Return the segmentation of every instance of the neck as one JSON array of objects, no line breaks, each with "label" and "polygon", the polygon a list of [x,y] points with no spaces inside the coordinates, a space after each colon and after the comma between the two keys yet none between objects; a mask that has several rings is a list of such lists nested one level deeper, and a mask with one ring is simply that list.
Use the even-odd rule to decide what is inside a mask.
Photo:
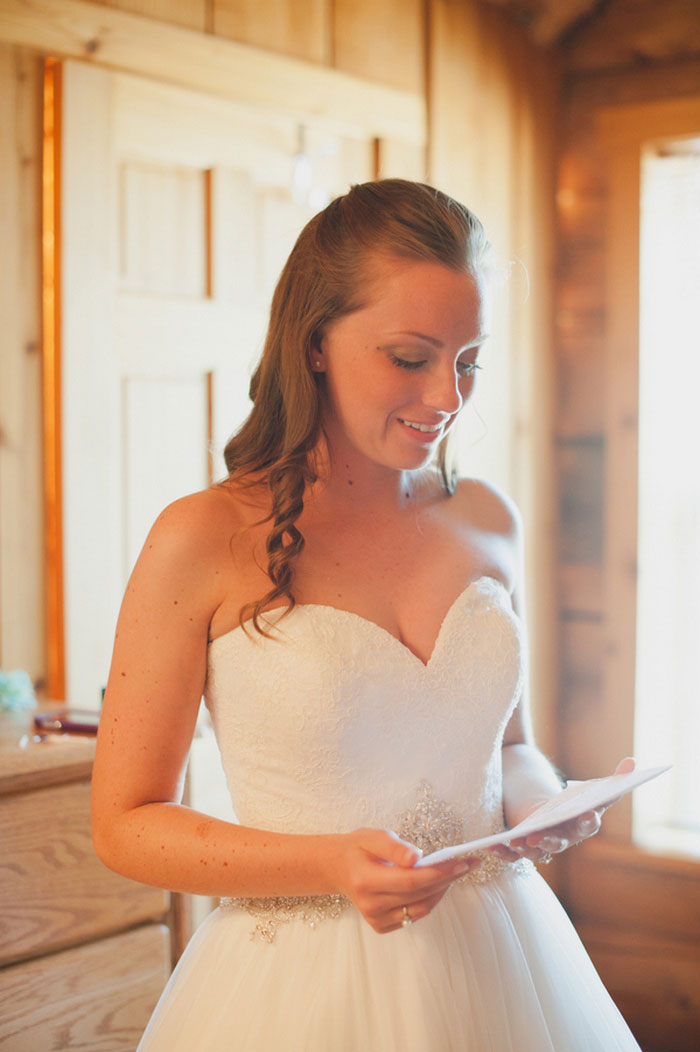
[{"label": "neck", "polygon": [[365,515],[380,512],[388,513],[402,510],[410,504],[415,495],[421,472],[391,469],[371,462],[352,451],[334,452],[324,443],[317,456],[317,481],[313,488],[314,496],[318,499],[342,506],[349,513],[356,509]]}]

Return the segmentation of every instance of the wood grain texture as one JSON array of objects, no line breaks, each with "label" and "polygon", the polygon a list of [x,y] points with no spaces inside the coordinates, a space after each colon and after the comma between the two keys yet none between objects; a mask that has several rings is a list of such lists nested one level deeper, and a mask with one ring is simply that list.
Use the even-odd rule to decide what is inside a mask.
[{"label": "wood grain texture", "polygon": [[[561,501],[568,509],[560,518],[559,598],[562,657],[560,723],[566,771],[586,777],[608,768],[633,747],[634,616],[636,503],[629,484],[636,471],[636,406],[628,401],[636,389],[636,247],[628,242],[638,226],[633,201],[640,151],[627,160],[627,185],[613,180],[605,153],[605,138],[613,150],[627,140],[628,151],[640,129],[645,137],[671,132],[668,100],[684,96],[686,110],[700,91],[700,62],[696,58],[611,69],[569,70],[560,130],[562,150],[558,178],[558,224],[560,243],[555,333],[559,375],[558,435],[565,440],[562,451]],[[698,865],[680,858],[657,858],[630,846],[631,801],[627,797],[606,814],[602,836],[561,858],[563,898],[606,984],[646,1052],[687,1052],[700,1046]],[[607,488],[601,485],[603,460],[575,451],[577,443],[606,450]],[[600,279],[594,274],[602,253],[617,255],[617,265]],[[582,514],[600,533],[591,547],[582,529]],[[654,104],[644,116],[621,108]],[[608,131],[600,127],[600,112],[608,109]],[[636,28],[631,24],[624,29],[627,41]],[[602,43],[601,54],[616,43]]]},{"label": "wood grain texture", "polygon": [[[567,103],[566,108],[568,114],[574,106],[581,112],[586,108],[594,107],[629,104],[696,95],[700,81],[700,57],[691,57],[670,62],[660,62],[641,67],[596,70],[590,73],[573,72],[569,75],[566,94]],[[568,122],[561,127],[563,132]]]},{"label": "wood grain texture", "polygon": [[421,0],[333,0],[332,9],[333,54],[335,67],[352,74],[423,95],[426,87],[424,42],[425,38],[425,5]]},{"label": "wood grain texture", "polygon": [[110,871],[99,861],[92,847],[89,820],[89,783],[85,782],[7,797],[4,801],[0,819],[0,841],[4,845],[0,866],[0,963],[76,944],[84,939],[120,930],[150,918],[164,915],[168,908],[168,896],[165,892],[134,883]]},{"label": "wood grain texture", "polygon": [[555,100],[558,92],[558,69],[553,57],[535,47],[497,11],[485,11],[475,2],[454,3],[436,0],[430,4],[429,110],[430,139],[429,170],[432,181],[474,209],[484,223],[499,260],[516,260],[510,283],[510,304],[496,317],[489,354],[489,369],[504,369],[498,376],[504,394],[500,401],[502,416],[488,421],[491,429],[509,434],[508,460],[511,476],[505,483],[521,506],[526,525],[527,551],[526,556],[532,660],[532,692],[537,730],[544,747],[554,752],[554,677],[551,656],[555,646],[552,617],[554,607],[553,548],[554,513],[552,431],[554,380],[550,364],[551,314],[550,287],[554,250],[553,213]]},{"label": "wood grain texture", "polygon": [[602,616],[602,591],[603,587],[602,569],[599,563],[589,564],[566,563],[561,565],[558,577],[559,589],[559,610],[568,621],[577,619],[598,622]]},{"label": "wood grain texture", "polygon": [[567,702],[560,714],[561,747],[558,760],[568,778],[587,778],[610,773],[614,766],[607,765],[600,759],[601,737],[603,636],[601,626],[592,621],[564,621],[560,626],[560,689]]},{"label": "wood grain texture", "polygon": [[676,939],[690,946],[700,940],[700,885],[697,862],[691,859],[673,858],[639,851],[621,841],[599,836],[582,844],[569,858],[567,873],[567,901],[575,918],[591,923],[608,924],[611,929]]},{"label": "wood grain texture", "polygon": [[559,485],[559,514],[560,560],[564,563],[598,563],[602,560],[603,544],[603,525],[601,513],[604,482],[604,445],[598,437],[588,439],[574,439],[565,443],[560,440],[557,453],[557,462]]},{"label": "wood grain texture", "polygon": [[51,736],[44,741],[35,739],[33,721],[35,712],[52,712],[52,706],[46,705],[34,710],[0,713],[0,803],[4,795],[90,778],[95,749],[95,738],[75,735]]},{"label": "wood grain texture", "polygon": [[148,926],[89,945],[58,953],[50,957],[13,966],[0,970],[0,1051],[5,1052],[47,1052],[52,1049],[81,1049],[85,1052],[133,1052],[169,974],[169,932],[161,924]]},{"label": "wood grain texture", "polygon": [[30,6],[18,0],[5,0],[0,10],[0,40],[36,48],[61,57],[69,57],[159,80],[271,110],[295,115],[301,120],[330,121],[336,131],[343,127],[366,136],[393,136],[420,145],[426,141],[425,100],[419,95],[368,82],[341,71],[160,22],[78,0],[35,0]]},{"label": "wood grain texture", "polygon": [[41,173],[42,61],[32,52],[0,45],[0,154],[3,178],[0,182],[0,235],[5,263],[0,284],[0,315],[3,319],[2,350],[0,357],[0,668],[24,668],[39,685],[46,681],[43,549],[41,373],[40,202]]},{"label": "wood grain texture", "polygon": [[331,22],[332,5],[329,0],[304,0],[303,4],[294,0],[266,0],[262,3],[258,0],[213,0],[213,30],[215,34],[247,44],[318,63],[332,65]]},{"label": "wood grain texture", "polygon": [[700,960],[695,947],[684,941],[663,935],[650,935],[633,930],[616,930],[608,926],[578,922],[578,930],[603,981],[625,1017],[633,1022],[635,1034],[645,1052],[696,1052],[700,1038]]},{"label": "wood grain texture", "polygon": [[120,10],[147,17],[165,23],[169,23],[203,31],[209,29],[209,9],[211,0],[91,0],[103,6]]},{"label": "wood grain texture", "polygon": [[603,6],[599,13],[572,33],[565,47],[568,68],[572,70],[606,70],[624,67],[647,66],[653,62],[684,59],[691,56],[700,56],[700,5],[689,0],[666,0],[660,5],[657,0],[615,0]]}]

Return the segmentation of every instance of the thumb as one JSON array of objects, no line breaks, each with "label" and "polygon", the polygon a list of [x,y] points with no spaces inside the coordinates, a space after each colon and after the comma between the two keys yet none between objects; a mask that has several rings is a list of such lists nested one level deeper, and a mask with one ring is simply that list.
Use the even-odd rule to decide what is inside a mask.
[{"label": "thumb", "polygon": [[412,867],[422,855],[421,849],[407,841],[402,839],[394,832],[390,830],[373,830],[372,842],[366,844],[367,849],[384,861],[391,864],[404,867]]}]

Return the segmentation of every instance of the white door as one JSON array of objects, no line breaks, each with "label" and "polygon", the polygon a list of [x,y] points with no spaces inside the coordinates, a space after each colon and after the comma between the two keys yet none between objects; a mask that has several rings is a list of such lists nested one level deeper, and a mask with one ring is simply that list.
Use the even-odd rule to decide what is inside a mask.
[{"label": "white door", "polygon": [[226,440],[247,414],[249,377],[264,336],[268,303],[277,275],[300,228],[317,209],[354,182],[372,178],[372,144],[311,125],[301,128],[290,118],[80,64],[66,63],[63,82],[62,199],[62,283],[64,554],[67,699],[75,706],[97,708],[107,676],[116,616],[128,575],[154,518],[167,503],[226,474],[220,453]]}]

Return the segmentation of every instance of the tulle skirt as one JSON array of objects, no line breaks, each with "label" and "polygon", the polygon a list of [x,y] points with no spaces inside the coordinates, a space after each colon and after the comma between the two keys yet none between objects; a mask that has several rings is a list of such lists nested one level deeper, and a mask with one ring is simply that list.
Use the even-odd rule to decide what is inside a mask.
[{"label": "tulle skirt", "polygon": [[378,936],[352,907],[311,927],[300,920],[280,925],[272,942],[250,936],[256,922],[245,910],[221,906],[199,927],[162,995],[137,1052],[415,1052],[640,1052],[637,1044],[603,986],[564,911],[540,875],[507,872],[483,885],[455,885],[429,916],[409,928]]}]

